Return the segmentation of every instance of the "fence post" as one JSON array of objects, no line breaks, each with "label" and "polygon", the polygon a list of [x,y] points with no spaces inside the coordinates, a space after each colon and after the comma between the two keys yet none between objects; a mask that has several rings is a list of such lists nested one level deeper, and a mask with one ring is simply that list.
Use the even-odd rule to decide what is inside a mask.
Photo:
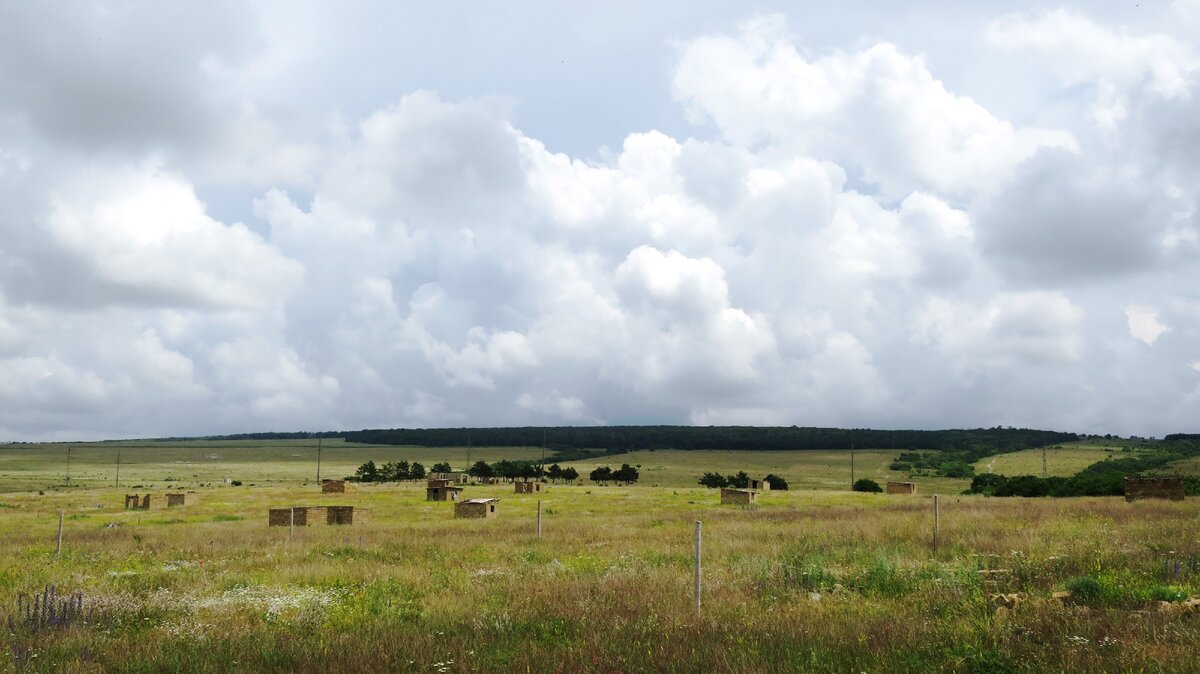
[{"label": "fence post", "polygon": [[542,503],[541,499],[538,499],[537,504],[537,537],[540,538],[542,533]]},{"label": "fence post", "polygon": [[55,551],[56,556],[60,555],[62,546],[63,526],[65,511],[61,510],[58,522],[57,536],[56,553]]},{"label": "fence post", "polygon": [[695,524],[694,542],[695,552],[694,583],[694,599],[695,609],[699,615],[701,608],[701,565],[702,537],[701,530],[702,526],[701,521],[697,520]]},{"label": "fence post", "polygon": [[933,494],[933,549],[936,551],[939,545],[939,527],[940,523],[939,518],[939,498],[938,494]]}]

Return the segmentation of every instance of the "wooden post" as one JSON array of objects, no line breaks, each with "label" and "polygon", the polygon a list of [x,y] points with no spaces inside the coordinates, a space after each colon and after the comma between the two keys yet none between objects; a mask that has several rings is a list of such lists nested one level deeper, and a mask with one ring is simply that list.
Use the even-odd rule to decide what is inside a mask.
[{"label": "wooden post", "polygon": [[542,533],[542,503],[540,499],[537,502],[537,537],[540,538]]},{"label": "wooden post", "polygon": [[701,532],[702,526],[701,521],[697,520],[695,524],[694,542],[695,552],[694,581],[694,599],[695,609],[699,615],[701,608],[701,564],[702,536]]},{"label": "wooden post", "polygon": [[56,553],[55,551],[56,556],[60,555],[62,546],[63,526],[65,511],[60,510],[60,514],[58,522],[57,538]]},{"label": "wooden post", "polygon": [[935,551],[938,549],[939,543],[939,496],[935,493],[933,496],[933,514],[934,518],[933,527],[933,547]]}]

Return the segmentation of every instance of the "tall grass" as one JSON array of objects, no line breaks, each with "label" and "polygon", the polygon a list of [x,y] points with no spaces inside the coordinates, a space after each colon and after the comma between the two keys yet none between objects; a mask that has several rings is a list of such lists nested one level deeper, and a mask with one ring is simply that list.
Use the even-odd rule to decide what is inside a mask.
[{"label": "tall grass", "polygon": [[[701,489],[553,487],[543,495],[544,534],[534,533],[537,496],[515,496],[502,487],[471,487],[471,496],[500,496],[500,518],[483,521],[453,520],[450,504],[426,503],[421,487],[369,486],[344,496],[321,495],[316,487],[202,489],[197,505],[151,513],[124,512],[118,490],[9,494],[0,527],[0,612],[16,605],[16,596],[50,585],[87,596],[88,620],[62,629],[8,637],[18,650],[0,663],[0,671],[81,671],[474,672],[509,671],[847,672],[1194,671],[1200,646],[1200,615],[1160,610],[1155,600],[1200,595],[1200,576],[1164,567],[1163,559],[1200,557],[1200,524],[1194,502],[1126,504],[1120,499],[1022,500],[957,497],[942,499],[941,546],[931,550],[929,499],[829,492],[770,493],[757,508],[720,508],[715,493]],[[371,508],[369,523],[345,527],[267,528],[269,505],[336,503]],[[699,615],[691,604],[692,520],[704,520],[704,594]],[[58,509],[88,517],[67,521],[62,556],[53,555]],[[1024,601],[1013,610],[997,611],[992,594],[1020,593]],[[1053,600],[1051,593],[1075,588],[1075,602]]]}]

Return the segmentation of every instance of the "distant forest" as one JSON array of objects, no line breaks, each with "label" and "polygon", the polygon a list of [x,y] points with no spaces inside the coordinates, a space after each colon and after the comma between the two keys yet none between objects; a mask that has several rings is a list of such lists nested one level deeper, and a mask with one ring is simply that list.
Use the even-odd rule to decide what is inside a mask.
[{"label": "distant forest", "polygon": [[1075,440],[1079,437],[1073,433],[1007,428],[956,430],[886,430],[795,427],[709,426],[603,426],[599,427],[537,427],[430,429],[386,429],[353,431],[340,434],[347,442],[438,447],[474,445],[488,447],[541,446],[544,438],[548,450],[589,449],[611,452],[658,449],[699,450],[758,450],[771,451],[867,448],[956,451],[984,455],[1013,451]]}]

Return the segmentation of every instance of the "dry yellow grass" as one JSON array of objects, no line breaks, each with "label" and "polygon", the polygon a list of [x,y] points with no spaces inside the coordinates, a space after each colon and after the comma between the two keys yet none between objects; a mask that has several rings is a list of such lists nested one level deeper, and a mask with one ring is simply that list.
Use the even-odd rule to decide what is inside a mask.
[{"label": "dry yellow grass", "polygon": [[[470,487],[467,496],[500,496],[501,516],[489,521],[452,520],[450,503],[425,503],[422,484],[365,486],[348,495],[321,495],[316,485],[200,488],[198,504],[179,509],[135,513],[121,510],[122,489],[80,489],[47,494],[11,493],[0,499],[0,617],[15,607],[15,594],[55,583],[64,591],[81,590],[95,612],[87,624],[60,630],[17,630],[9,637],[45,671],[629,671],[1190,671],[1200,642],[1200,617],[1148,610],[1154,587],[1172,585],[1200,595],[1200,576],[1186,572],[1167,578],[1164,560],[1200,558],[1200,524],[1196,502],[1127,504],[1119,499],[1034,500],[942,497],[942,546],[932,550],[930,498],[815,491],[772,493],[756,508],[720,507],[715,491],[689,487],[551,487],[543,494],[544,536],[534,536],[537,496],[512,495],[510,486]],[[372,510],[366,525],[289,530],[265,526],[268,506],[349,502]],[[692,529],[696,518],[704,522],[704,606],[699,616],[691,605]],[[1080,575],[1095,578],[1104,591],[1090,608],[1071,607],[1049,599]],[[1022,593],[1023,606],[999,616],[987,595],[1000,591]],[[57,511],[67,511],[64,554],[53,556]]]}]

